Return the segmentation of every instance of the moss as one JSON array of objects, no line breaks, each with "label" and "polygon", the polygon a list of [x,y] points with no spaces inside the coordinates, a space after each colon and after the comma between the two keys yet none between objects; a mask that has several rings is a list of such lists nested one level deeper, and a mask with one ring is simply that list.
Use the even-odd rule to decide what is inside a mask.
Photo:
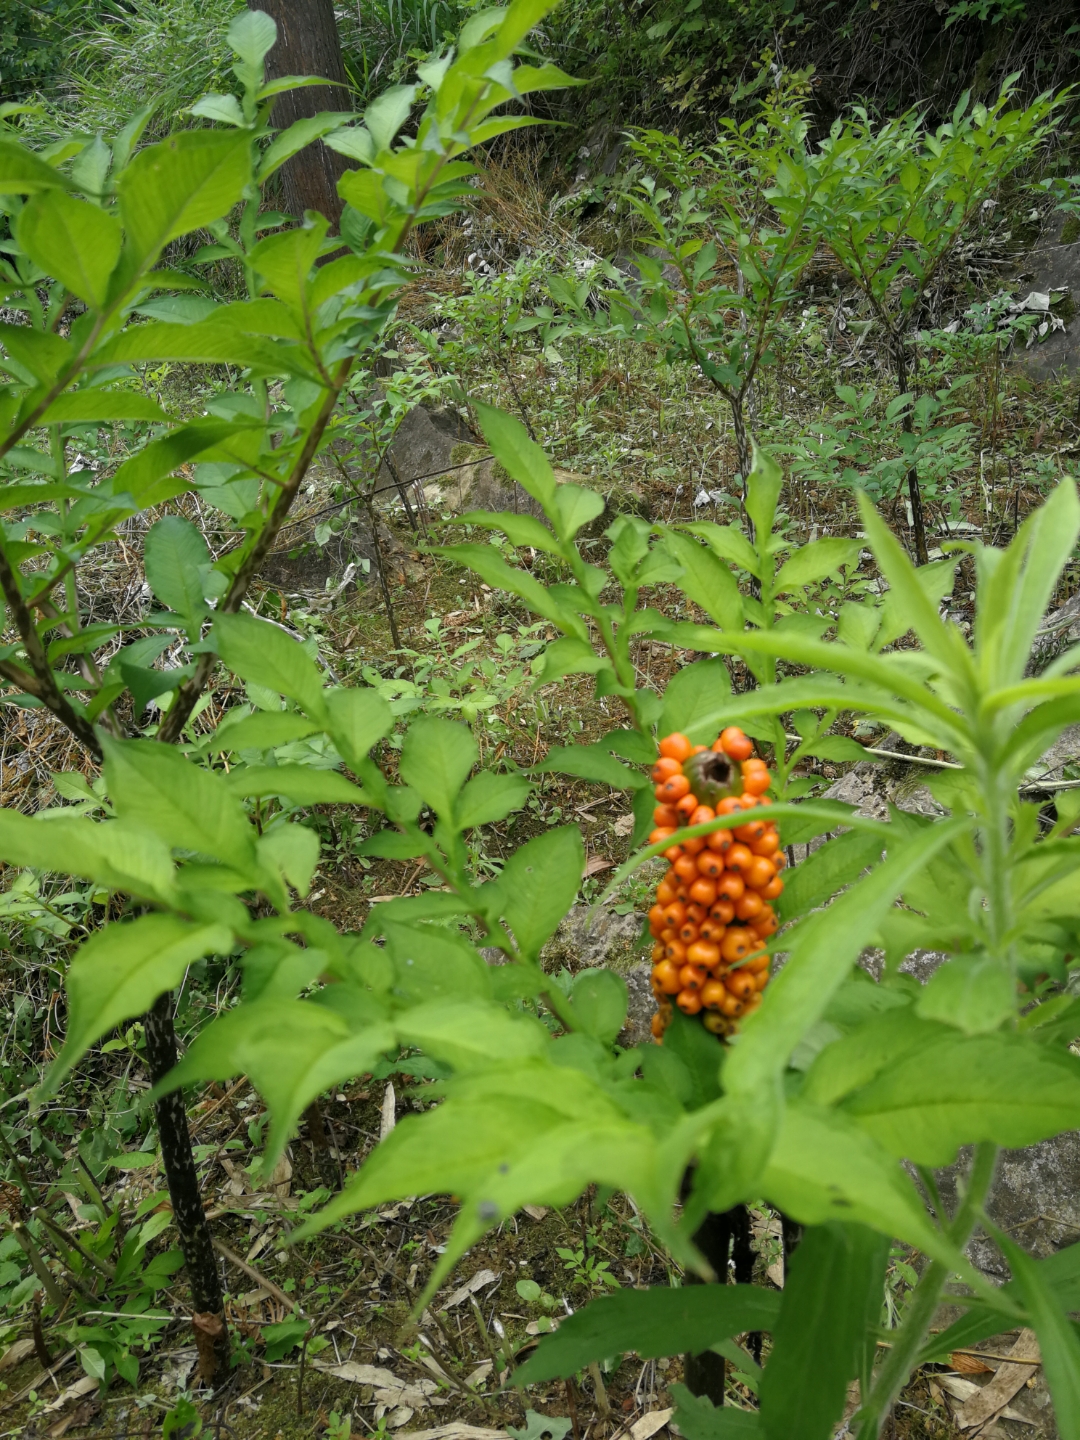
[{"label": "moss", "polygon": [[1064,222],[1060,236],[1060,244],[1071,244],[1080,239],[1080,217],[1070,216]]}]

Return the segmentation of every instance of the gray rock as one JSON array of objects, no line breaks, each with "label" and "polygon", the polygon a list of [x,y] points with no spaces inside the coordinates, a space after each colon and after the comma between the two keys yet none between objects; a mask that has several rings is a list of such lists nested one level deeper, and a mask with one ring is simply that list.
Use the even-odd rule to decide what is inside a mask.
[{"label": "gray rock", "polygon": [[578,905],[571,909],[542,953],[541,962],[548,972],[565,967],[574,972],[585,969],[603,967],[611,969],[622,975],[628,987],[628,1011],[626,1024],[618,1042],[627,1047],[644,1043],[651,1037],[650,1024],[656,1009],[650,986],[651,964],[639,958],[642,952],[643,918],[639,912],[618,913],[609,905],[592,914],[590,906]]},{"label": "gray rock", "polygon": [[[1080,296],[1080,241],[1063,242],[1061,237],[1067,220],[1064,215],[1052,215],[1043,238],[1025,261],[1024,274],[1032,276],[1031,290],[1045,294],[1054,290],[1065,289],[1069,291],[1069,310],[1075,310],[1076,299]],[[1066,322],[1064,330],[1056,331],[1027,349],[1017,347],[1013,357],[1015,363],[1042,379],[1061,372],[1071,372],[1080,368],[1080,322],[1074,317]],[[1025,293],[1021,284],[1019,293]]]}]

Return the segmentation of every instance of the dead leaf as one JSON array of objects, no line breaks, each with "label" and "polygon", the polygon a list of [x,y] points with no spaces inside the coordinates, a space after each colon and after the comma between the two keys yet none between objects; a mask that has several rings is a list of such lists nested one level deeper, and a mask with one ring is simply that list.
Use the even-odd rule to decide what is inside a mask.
[{"label": "dead leaf", "polygon": [[347,1361],[340,1364],[312,1360],[308,1362],[312,1367],[345,1381],[386,1389],[395,1387],[403,1388],[405,1383],[386,1369],[353,1361]]},{"label": "dead leaf", "polygon": [[42,1413],[47,1414],[53,1413],[61,1409],[72,1400],[82,1397],[98,1390],[98,1381],[90,1376],[84,1376],[60,1393],[58,1397],[45,1407]]},{"label": "dead leaf", "polygon": [[[931,1383],[931,1393],[937,1391],[937,1398],[940,1398],[941,1391],[945,1391],[952,1399],[962,1403],[981,1393],[981,1387],[973,1381],[954,1375],[937,1373]],[[1000,1412],[1000,1418],[1026,1425],[1035,1425],[1038,1423],[1007,1405]],[[994,1432],[989,1429],[982,1433],[990,1434]]]},{"label": "dead leaf", "polygon": [[453,1292],[441,1307],[441,1311],[445,1311],[456,1306],[481,1289],[498,1280],[501,1277],[489,1269],[481,1269],[470,1280]]},{"label": "dead leaf", "polygon": [[398,1440],[511,1440],[506,1431],[462,1424],[448,1424],[448,1425],[415,1432],[404,1432]]},{"label": "dead leaf", "polygon": [[549,1208],[531,1204],[527,1204],[522,1207],[525,1214],[535,1221],[538,1222],[544,1219],[549,1212]]},{"label": "dead leaf", "polygon": [[602,857],[598,856],[591,856],[587,862],[584,871],[584,877],[587,878],[608,869],[614,868],[613,862]]},{"label": "dead leaf", "polygon": [[635,817],[631,814],[626,814],[615,819],[613,826],[613,830],[616,836],[625,837],[631,835],[633,831],[635,822]]},{"label": "dead leaf", "polygon": [[951,1352],[949,1359],[952,1368],[959,1373],[967,1375],[984,1374],[994,1374],[993,1367],[987,1365],[975,1355],[962,1351]]},{"label": "dead leaf", "polygon": [[286,1198],[290,1192],[293,1167],[287,1155],[283,1153],[280,1157],[266,1182],[270,1191],[279,1198]]},{"label": "dead leaf", "polygon": [[33,1338],[25,1338],[12,1343],[0,1358],[0,1373],[14,1367],[33,1354],[35,1349]]},{"label": "dead leaf", "polygon": [[484,1361],[473,1370],[466,1378],[464,1384],[470,1388],[474,1388],[489,1377],[493,1368],[493,1361],[489,1359]]},{"label": "dead leaf", "polygon": [[960,1429],[972,1429],[983,1425],[1002,1410],[1041,1364],[1036,1336],[1032,1330],[1024,1328],[1009,1352],[1010,1359],[1000,1365],[994,1377],[966,1402],[956,1416],[956,1423]]},{"label": "dead leaf", "polygon": [[645,1413],[630,1427],[629,1434],[632,1440],[648,1440],[669,1422],[674,1412],[672,1408]]},{"label": "dead leaf", "polygon": [[384,1094],[381,1110],[380,1133],[380,1141],[385,1140],[395,1127],[396,1123],[396,1096],[392,1082],[388,1082]]}]

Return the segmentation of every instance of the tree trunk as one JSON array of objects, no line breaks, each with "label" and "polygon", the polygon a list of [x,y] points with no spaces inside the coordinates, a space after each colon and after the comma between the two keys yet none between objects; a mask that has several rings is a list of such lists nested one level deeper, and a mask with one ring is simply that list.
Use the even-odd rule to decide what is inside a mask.
[{"label": "tree trunk", "polygon": [[[298,120],[326,111],[346,111],[354,108],[341,52],[332,0],[249,0],[250,8],[262,10],[276,21],[279,36],[267,59],[267,80],[293,75],[326,77],[331,84],[286,92],[276,100],[272,114],[273,125],[280,130]],[[317,140],[286,162],[279,172],[285,209],[299,219],[307,209],[316,210],[330,220],[332,233],[337,231],[343,206],[336,187],[338,179],[349,167],[344,158]]]},{"label": "tree trunk", "polygon": [[[182,1092],[177,1090],[155,1101],[155,1113],[163,1165],[191,1290],[195,1338],[200,1358],[200,1374],[204,1380],[212,1380],[217,1369],[228,1369],[230,1351],[218,1264],[201,1197]],[[145,1056],[147,1069],[153,1085],[160,1082],[177,1061],[171,992],[164,993],[144,1016]]]},{"label": "tree trunk", "polygon": [[[693,1237],[694,1243],[710,1263],[721,1285],[728,1282],[730,1260],[734,1259],[734,1278],[736,1283],[747,1284],[751,1283],[754,1259],[749,1214],[746,1205],[738,1205],[726,1212],[708,1214]],[[723,1406],[727,1362],[711,1349],[698,1354],[684,1356],[684,1376],[687,1387],[694,1395],[707,1397],[715,1406]],[[685,1277],[685,1284],[702,1283],[699,1277],[688,1271]]]},{"label": "tree trunk", "polygon": [[[913,462],[906,475],[911,511],[912,542],[917,563],[922,566],[929,562],[923,506],[917,468]],[[893,351],[899,395],[907,393],[908,372],[907,351],[901,336],[893,341]],[[912,434],[913,427],[909,410],[904,416],[902,424],[905,433]]]}]

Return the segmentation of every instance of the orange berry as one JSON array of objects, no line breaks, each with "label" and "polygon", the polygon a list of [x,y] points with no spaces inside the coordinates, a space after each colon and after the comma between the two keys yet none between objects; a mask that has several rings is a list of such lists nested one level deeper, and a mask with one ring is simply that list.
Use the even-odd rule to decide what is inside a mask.
[{"label": "orange berry", "polygon": [[756,990],[758,993],[758,998],[760,998],[760,993],[767,985],[770,977],[767,965],[765,968],[753,974]]},{"label": "orange berry", "polygon": [[775,933],[779,927],[779,922],[774,912],[766,904],[763,914],[754,921],[754,928],[764,939]]},{"label": "orange berry", "polygon": [[701,996],[703,1007],[709,1009],[718,1009],[724,1001],[725,996],[729,993],[722,981],[711,979],[702,987]]},{"label": "orange berry", "polygon": [[705,968],[699,965],[693,964],[688,962],[681,967],[679,972],[683,990],[700,990],[709,977]]},{"label": "orange berry", "polygon": [[762,914],[765,908],[765,903],[758,894],[751,890],[747,890],[741,898],[735,903],[735,914],[737,919],[744,921],[754,921]]},{"label": "orange berry", "polygon": [[710,909],[709,914],[711,919],[725,926],[729,925],[734,920],[734,904],[729,898],[720,898]]},{"label": "orange berry", "polygon": [[651,845],[667,840],[675,832],[673,827],[658,827],[651,831],[648,838],[648,843]]},{"label": "orange berry", "polygon": [[697,868],[700,874],[706,878],[716,880],[723,874],[725,866],[723,857],[714,851],[706,849],[696,859]]},{"label": "orange berry", "polygon": [[704,752],[709,748],[700,744],[694,744],[691,748],[691,755],[696,755]]},{"label": "orange berry", "polygon": [[718,944],[722,939],[726,929],[726,924],[716,919],[710,918],[703,923],[700,928],[700,940]]},{"label": "orange berry", "polygon": [[740,874],[730,870],[726,870],[716,883],[716,894],[718,899],[730,900],[733,904],[741,898],[745,890],[745,882]]},{"label": "orange berry", "polygon": [[677,939],[677,930],[675,927],[667,926],[661,930],[657,938],[659,942],[666,946],[671,941]]},{"label": "orange berry", "polygon": [[744,1011],[745,1003],[725,988],[725,996],[718,1006],[720,1013],[730,1018],[738,1018]]},{"label": "orange berry", "polygon": [[721,944],[721,954],[723,959],[729,963],[733,963],[742,960],[756,948],[752,938],[743,927],[733,927],[728,929]]},{"label": "orange berry", "polygon": [[770,901],[778,898],[783,891],[784,887],[784,883],[777,874],[775,875],[766,886],[762,887],[760,892],[763,898]]},{"label": "orange berry", "polygon": [[662,1016],[658,1013],[654,1014],[650,1023],[650,1027],[653,1038],[658,1043],[662,1042],[662,1038],[666,1027]]},{"label": "orange berry", "polygon": [[663,906],[658,903],[649,908],[648,917],[650,924],[656,923],[662,929],[666,923],[666,918]]},{"label": "orange berry", "polygon": [[680,764],[689,757],[692,752],[693,747],[687,736],[679,732],[674,732],[661,740],[659,744],[659,750],[661,757],[672,758]]},{"label": "orange berry", "polygon": [[687,947],[687,961],[688,965],[700,966],[707,970],[715,968],[720,963],[720,950],[718,946],[712,943],[699,939]]},{"label": "orange berry", "polygon": [[660,963],[665,957],[665,944],[657,940],[652,949],[651,957],[654,965]]},{"label": "orange berry", "polygon": [[766,828],[765,822],[761,820],[754,820],[735,828],[734,834],[737,841],[745,845],[750,846],[764,835]]},{"label": "orange berry", "polygon": [[745,877],[745,873],[749,868],[756,858],[745,844],[737,843],[732,844],[725,857],[726,868],[741,874]]},{"label": "orange berry", "polygon": [[673,868],[679,879],[691,884],[698,876],[698,870],[697,863],[694,857],[684,854],[675,862]]},{"label": "orange berry", "polygon": [[732,842],[731,831],[726,829],[712,831],[706,838],[706,844],[708,848],[718,853],[723,853],[729,848]]},{"label": "orange berry", "polygon": [[683,796],[689,794],[690,784],[685,775],[678,773],[670,776],[657,786],[655,791],[657,799],[664,804],[676,804]]},{"label": "orange berry", "polygon": [[751,956],[744,964],[742,968],[748,973],[756,975],[768,971],[771,958],[765,950]]},{"label": "orange berry", "polygon": [[698,806],[698,802],[693,793],[689,792],[680,798],[675,807],[679,817],[679,825],[685,825],[689,823],[689,817]]},{"label": "orange berry", "polygon": [[682,847],[687,855],[696,856],[706,848],[704,837],[691,837],[684,841]]},{"label": "orange berry", "polygon": [[760,803],[759,798],[755,795],[744,791],[744,793],[738,797],[740,809],[745,811],[750,809],[757,808]]},{"label": "orange berry", "polygon": [[694,902],[690,902],[687,906],[687,918],[700,926],[708,916],[708,908]]},{"label": "orange berry", "polygon": [[691,1015],[699,1013],[702,1007],[702,1003],[699,990],[684,989],[675,997],[675,1003],[684,1014]]},{"label": "orange berry", "polygon": [[689,919],[678,929],[678,939],[684,944],[688,946],[698,939],[699,933],[699,925]]},{"label": "orange berry", "polygon": [[755,854],[770,859],[779,847],[779,838],[774,826],[769,825],[762,836],[751,843],[750,847]]},{"label": "orange berry", "polygon": [[718,744],[728,756],[737,761],[747,760],[753,752],[753,745],[751,741],[739,727],[729,726],[724,729],[719,738]]},{"label": "orange berry", "polygon": [[690,886],[690,900],[709,908],[715,903],[717,896],[717,890],[713,882],[701,877]]},{"label": "orange berry", "polygon": [[686,920],[686,906],[678,900],[662,908],[664,917],[671,926],[677,928]]},{"label": "orange berry", "polygon": [[736,796],[727,796],[718,803],[716,807],[716,812],[717,816],[726,816],[732,814],[741,809],[740,797]]},{"label": "orange berry", "polygon": [[665,805],[657,805],[653,813],[654,826],[673,829],[678,827],[679,817],[677,810],[673,807]]},{"label": "orange berry", "polygon": [[753,975],[749,974],[742,970],[738,970],[727,973],[724,978],[725,985],[729,992],[737,998],[745,1002],[757,989]]},{"label": "orange berry", "polygon": [[776,876],[776,868],[768,858],[762,857],[754,857],[750,864],[743,872],[747,885],[754,890],[763,890]]},{"label": "orange berry", "polygon": [[654,782],[659,783],[673,775],[681,773],[681,763],[672,757],[662,756],[653,766],[651,774]]},{"label": "orange berry", "polygon": [[689,823],[692,825],[698,825],[708,823],[716,818],[715,812],[709,805],[697,805],[691,814]]},{"label": "orange berry", "polygon": [[653,978],[665,994],[673,995],[678,993],[681,988],[680,973],[680,967],[669,960],[663,960],[653,969]]},{"label": "orange berry", "polygon": [[677,897],[676,887],[666,878],[658,885],[656,893],[656,900],[659,905],[664,906],[673,902]]},{"label": "orange berry", "polygon": [[666,942],[665,951],[665,958],[681,968],[686,962],[686,946],[676,938]]}]

